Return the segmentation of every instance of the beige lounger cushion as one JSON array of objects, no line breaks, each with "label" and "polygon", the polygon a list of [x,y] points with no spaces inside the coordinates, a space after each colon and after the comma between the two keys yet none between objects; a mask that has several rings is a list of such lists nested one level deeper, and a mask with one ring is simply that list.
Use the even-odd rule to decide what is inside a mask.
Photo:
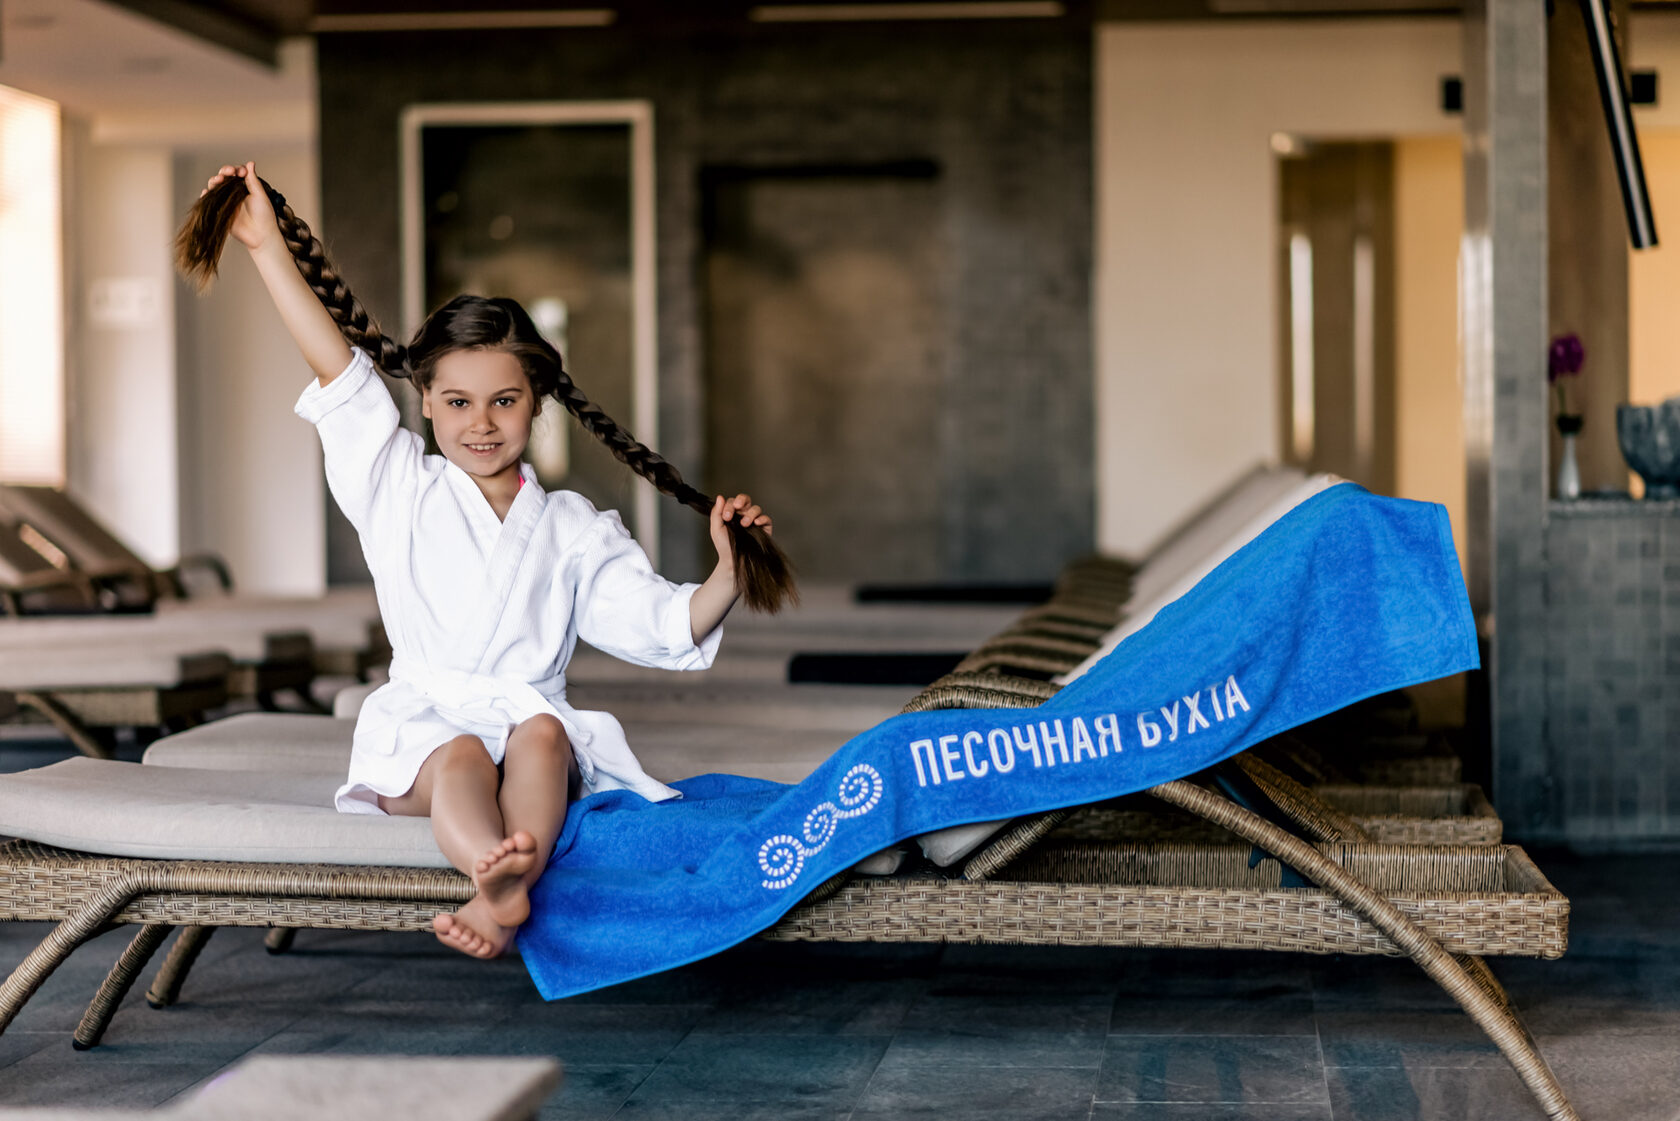
[{"label": "beige lounger cushion", "polygon": [[43,768],[0,776],[0,833],[69,849],[109,855],[149,858],[376,865],[407,867],[447,867],[426,818],[338,813],[331,804],[339,776],[161,767],[75,757]]},{"label": "beige lounger cushion", "polygon": [[[247,713],[224,719],[153,742],[143,758],[147,764],[225,769],[296,771],[343,775],[348,767],[355,721],[333,717],[283,713]],[[796,784],[816,769],[845,739],[831,733],[625,720],[626,737],[645,767],[664,782],[711,772],[725,772]]]},{"label": "beige lounger cushion", "polygon": [[346,686],[333,696],[332,717],[344,719],[353,719],[358,716],[362,705],[370,694],[378,688],[379,684],[357,684]]},{"label": "beige lounger cushion", "polygon": [[221,626],[231,624],[265,630],[306,630],[319,648],[360,649],[368,645],[370,628],[381,621],[370,587],[366,592],[342,593],[336,590],[320,598],[303,598],[213,594],[185,600],[162,599],[156,606],[157,615],[172,622],[195,620]]},{"label": "beige lounger cushion", "polygon": [[148,747],[142,758],[146,765],[230,771],[266,771],[334,777],[341,783],[348,768],[355,722],[324,715],[255,712],[235,715],[158,739]]},{"label": "beige lounger cushion", "polygon": [[[298,714],[248,713],[217,721],[153,742],[143,757],[148,768],[169,768],[195,773],[201,770],[254,773],[282,772],[285,778],[312,780],[323,787],[327,801],[347,768],[354,722],[331,717]],[[756,730],[733,731],[715,728],[642,728],[632,723],[627,727],[634,740],[669,739],[673,748],[703,751],[707,747],[726,748],[738,743],[742,734],[751,737]],[[887,875],[899,869],[907,850],[894,847],[868,857],[854,868],[863,874]]]},{"label": "beige lounger cushion", "polygon": [[214,652],[184,652],[126,644],[109,645],[92,643],[83,645],[53,643],[21,651],[0,653],[0,690],[52,692],[70,690],[113,689],[168,689],[191,683],[225,679],[231,666],[226,655]]},{"label": "beige lounger cushion", "polygon": [[916,841],[926,857],[937,866],[948,867],[963,859],[977,849],[1002,827],[1014,819],[971,823],[924,834],[917,837]]},{"label": "beige lounger cushion", "polygon": [[203,625],[194,625],[194,618],[173,615],[166,620],[155,616],[79,616],[70,618],[29,618],[9,620],[0,625],[0,659],[11,660],[43,647],[68,647],[135,648],[182,653],[212,650],[223,652],[240,662],[306,660],[312,655],[313,644],[308,632],[295,630],[271,631],[224,622],[211,625],[208,617]]},{"label": "beige lounger cushion", "polygon": [[1273,467],[1252,473],[1212,508],[1204,509],[1196,519],[1150,554],[1134,575],[1131,599],[1135,603],[1154,596],[1165,590],[1209,556],[1214,554],[1251,519],[1294,489],[1307,478],[1305,473],[1295,467]]}]

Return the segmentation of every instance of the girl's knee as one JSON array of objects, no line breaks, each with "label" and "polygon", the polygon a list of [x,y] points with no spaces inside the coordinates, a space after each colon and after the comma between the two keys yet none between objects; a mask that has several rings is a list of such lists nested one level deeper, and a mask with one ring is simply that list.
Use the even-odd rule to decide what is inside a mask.
[{"label": "girl's knee", "polygon": [[526,755],[536,753],[546,753],[556,758],[571,759],[570,741],[561,722],[550,714],[539,714],[521,723],[509,738],[508,753]]},{"label": "girl's knee", "polygon": [[484,769],[495,770],[495,766],[481,738],[470,735],[463,735],[455,738],[439,749],[440,765],[448,770],[471,770]]},{"label": "girl's knee", "polygon": [[519,724],[509,742],[515,738],[551,750],[557,749],[569,751],[569,739],[561,721],[549,714],[538,714]]},{"label": "girl's knee", "polygon": [[546,739],[552,739],[561,742],[569,742],[563,723],[551,714],[543,713],[529,718],[518,726],[517,731],[526,731]]}]

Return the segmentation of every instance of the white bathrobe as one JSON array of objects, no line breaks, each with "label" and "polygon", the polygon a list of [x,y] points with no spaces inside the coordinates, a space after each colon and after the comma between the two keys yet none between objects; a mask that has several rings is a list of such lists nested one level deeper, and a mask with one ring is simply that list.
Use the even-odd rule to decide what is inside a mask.
[{"label": "white bathrobe", "polygon": [[440,456],[424,455],[422,437],[400,426],[397,409],[366,354],[356,349],[347,370],[323,388],[313,379],[295,409],[320,431],[331,493],[359,534],[393,652],[390,683],[371,693],[360,711],[347,783],[335,795],[339,811],[379,814],[376,796],[404,794],[431,752],[463,732],[479,736],[499,764],[513,726],[541,712],[558,717],[571,741],[586,793],[624,787],[655,801],[678,793],[647,775],[632,754],[621,726],[610,714],[575,710],[566,703],[564,673],[578,638],[629,662],[673,669],[709,668],[721,639],[721,626],[697,646],[692,640],[689,603],[698,584],[675,585],[658,576],[615,512],[601,512],[573,491],[542,492],[530,467],[504,522],[466,472]]}]

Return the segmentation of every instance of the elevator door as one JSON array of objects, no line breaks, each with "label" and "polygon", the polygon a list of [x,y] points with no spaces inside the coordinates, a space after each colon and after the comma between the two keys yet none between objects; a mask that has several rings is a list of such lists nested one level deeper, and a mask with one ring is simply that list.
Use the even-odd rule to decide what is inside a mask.
[{"label": "elevator door", "polygon": [[718,492],[748,491],[774,515],[777,537],[805,578],[847,581],[929,581],[941,578],[940,456],[945,322],[938,178],[931,175],[765,174],[715,177],[706,188],[705,310],[708,481]]}]

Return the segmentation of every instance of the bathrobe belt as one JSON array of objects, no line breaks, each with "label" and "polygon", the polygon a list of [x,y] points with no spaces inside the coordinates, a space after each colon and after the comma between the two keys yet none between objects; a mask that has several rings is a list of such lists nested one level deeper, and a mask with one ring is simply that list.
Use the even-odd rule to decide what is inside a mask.
[{"label": "bathrobe belt", "polygon": [[535,682],[431,666],[398,656],[391,660],[388,672],[391,680],[406,683],[421,692],[438,706],[492,724],[505,722],[505,717],[492,707],[502,701],[517,712],[521,721],[543,712],[558,718],[575,744],[586,745],[594,738],[592,732],[566,717],[561,710],[566,697],[564,672]]}]

